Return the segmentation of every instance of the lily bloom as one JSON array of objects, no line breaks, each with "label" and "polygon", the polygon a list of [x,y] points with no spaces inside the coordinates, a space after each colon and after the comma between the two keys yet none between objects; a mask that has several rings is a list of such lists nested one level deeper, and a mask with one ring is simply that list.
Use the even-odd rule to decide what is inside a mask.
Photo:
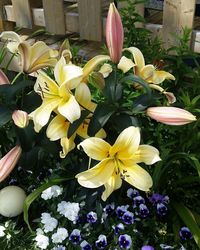
[{"label": "lily bloom", "polygon": [[122,53],[123,44],[124,38],[124,34],[123,27],[122,23],[121,18],[117,9],[114,3],[111,3],[109,9],[107,18],[106,23],[106,39],[107,45],[112,62],[117,63],[118,63],[121,57]]},{"label": "lily bloom", "polygon": [[36,132],[39,132],[41,128],[47,124],[50,117],[51,113],[55,110],[62,115],[72,123],[80,117],[80,107],[74,96],[71,91],[71,90],[76,88],[80,83],[82,78],[83,73],[81,68],[72,64],[66,64],[65,60],[62,56],[56,65],[54,71],[55,81],[52,79],[45,73],[40,70],[34,89],[41,97],[43,101],[40,107],[39,107],[29,115],[33,120],[35,127],[34,127]]},{"label": "lily bloom", "polygon": [[194,121],[196,121],[196,117],[194,115],[187,111],[183,109],[174,107],[151,107],[147,109],[147,115],[151,118],[159,122],[169,125],[182,125],[190,123]]},{"label": "lily bloom", "polygon": [[10,173],[13,169],[17,163],[21,155],[22,151],[21,147],[18,145],[17,145],[8,152],[0,161],[0,182],[2,182]]},{"label": "lily bloom", "polygon": [[140,132],[138,127],[130,126],[121,132],[115,142],[112,146],[104,140],[99,138],[93,137],[86,139],[78,145],[78,148],[82,147],[85,153],[91,158],[100,162],[92,168],[88,170],[78,174],[76,176],[80,185],[89,188],[96,188],[104,185],[105,189],[102,195],[102,199],[105,201],[113,191],[120,188],[122,184],[122,179],[126,181],[137,188],[144,191],[148,191],[152,185],[152,179],[148,172],[138,165],[137,163],[143,162],[146,164],[150,165],[160,160],[159,151],[155,148],[151,146],[147,145],[139,145],[140,141]]},{"label": "lily bloom", "polygon": [[171,80],[175,80],[174,76],[171,74],[165,71],[161,70],[157,70],[155,66],[150,64],[146,65],[145,66],[145,62],[144,57],[142,53],[138,48],[134,47],[128,47],[130,48],[125,48],[124,51],[129,51],[132,55],[134,59],[134,61],[133,61],[128,58],[124,56],[121,59],[118,65],[118,68],[122,70],[124,73],[128,72],[132,67],[134,71],[134,74],[140,77],[146,81],[146,82],[154,84],[158,84],[162,83],[165,79]]},{"label": "lily bloom", "polygon": [[28,126],[29,121],[28,114],[27,112],[20,110],[15,110],[12,115],[12,118],[16,126],[18,126],[20,128],[26,128],[24,127]]},{"label": "lily bloom", "polygon": [[10,84],[10,81],[9,80],[3,71],[0,69],[0,85]]},{"label": "lily bloom", "polygon": [[31,45],[27,42],[21,42],[18,47],[18,51],[21,59],[22,69],[22,71],[29,74],[46,67],[54,67],[58,59],[54,58],[54,54],[53,50],[48,47],[44,42],[40,41],[39,41]]}]

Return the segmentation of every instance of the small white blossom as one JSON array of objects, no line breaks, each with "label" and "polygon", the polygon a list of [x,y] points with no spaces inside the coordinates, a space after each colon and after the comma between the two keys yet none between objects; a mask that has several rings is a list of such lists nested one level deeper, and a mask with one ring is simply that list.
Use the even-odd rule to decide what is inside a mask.
[{"label": "small white blossom", "polygon": [[58,228],[56,233],[53,234],[51,238],[52,238],[52,242],[55,243],[61,243],[68,237],[68,233],[67,229],[63,228]]},{"label": "small white blossom", "polygon": [[46,200],[57,197],[62,194],[63,190],[63,188],[62,188],[57,185],[54,185],[48,188],[42,192],[41,197],[42,199]]},{"label": "small white blossom", "polygon": [[79,203],[72,203],[64,201],[62,201],[62,202],[58,204],[58,205],[57,211],[62,215],[63,215],[68,219],[73,222],[75,222],[78,216],[78,214],[80,210]]},{"label": "small white blossom", "polygon": [[60,245],[59,245],[55,247],[51,250],[66,250],[66,248],[64,246]]},{"label": "small white blossom", "polygon": [[1,237],[5,236],[5,232],[4,232],[6,228],[4,226],[0,226],[0,237]]},{"label": "small white blossom", "polygon": [[47,236],[38,234],[35,239],[36,243],[36,246],[42,249],[46,249],[48,247],[49,243],[49,238]]},{"label": "small white blossom", "polygon": [[37,228],[36,231],[36,235],[40,235],[38,234],[43,235],[44,234],[43,230],[41,228]]},{"label": "small white blossom", "polygon": [[58,223],[57,219],[56,219],[52,217],[51,216],[49,213],[42,213],[41,219],[41,223],[44,224],[44,231],[45,233],[50,232],[51,232],[57,227]]}]

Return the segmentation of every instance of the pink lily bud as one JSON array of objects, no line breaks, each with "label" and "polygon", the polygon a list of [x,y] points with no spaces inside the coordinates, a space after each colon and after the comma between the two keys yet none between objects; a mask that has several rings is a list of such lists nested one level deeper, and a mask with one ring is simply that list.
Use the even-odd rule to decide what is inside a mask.
[{"label": "pink lily bud", "polygon": [[182,125],[196,121],[196,117],[194,115],[187,111],[183,109],[174,107],[151,107],[147,109],[147,115],[151,118],[159,122],[169,125]]},{"label": "pink lily bud", "polygon": [[10,173],[13,169],[17,163],[21,155],[22,151],[21,147],[18,145],[17,145],[8,152],[0,161],[0,182],[2,182]]},{"label": "pink lily bud", "polygon": [[122,23],[121,18],[117,9],[114,3],[111,3],[109,9],[107,18],[106,23],[106,39],[107,45],[112,62],[117,63],[120,61],[122,53],[124,36],[123,26]]},{"label": "pink lily bud", "polygon": [[0,85],[10,84],[10,81],[9,80],[2,70],[0,68]]},{"label": "pink lily bud", "polygon": [[29,120],[27,112],[20,110],[15,110],[12,115],[12,118],[16,126],[18,126],[20,128],[26,128],[24,127],[28,126]]}]

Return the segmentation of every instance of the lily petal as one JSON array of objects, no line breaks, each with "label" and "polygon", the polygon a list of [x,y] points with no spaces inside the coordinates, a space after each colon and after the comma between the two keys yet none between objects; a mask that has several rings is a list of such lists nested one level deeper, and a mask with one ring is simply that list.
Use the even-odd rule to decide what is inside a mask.
[{"label": "lily petal", "polygon": [[52,141],[54,141],[60,139],[64,137],[66,137],[69,126],[69,122],[66,121],[66,118],[60,115],[57,115],[49,124],[47,128],[46,133],[47,137]]},{"label": "lily petal", "polygon": [[108,60],[111,60],[109,56],[105,55],[98,55],[94,57],[87,62],[83,68],[83,81],[86,82],[87,82],[87,78],[92,71],[101,63]]},{"label": "lily petal", "polygon": [[64,72],[64,66],[66,65],[66,61],[65,61],[64,57],[61,57],[59,61],[56,64],[54,69],[54,73],[55,79],[59,86],[65,81],[66,77],[65,73]]},{"label": "lily petal", "polygon": [[124,51],[128,51],[133,55],[134,61],[137,66],[139,70],[139,71],[145,66],[145,62],[144,57],[142,53],[138,48],[134,47],[128,47],[130,48],[125,48]]},{"label": "lily petal", "polygon": [[103,76],[105,78],[109,76],[109,75],[112,71],[112,66],[110,64],[106,63],[104,63],[101,67],[99,71]]},{"label": "lily petal", "polygon": [[109,159],[105,159],[92,168],[88,170],[78,174],[75,176],[78,180],[79,184],[85,187],[90,188],[96,188],[105,184],[109,179],[112,175],[115,168],[115,166],[114,161]]},{"label": "lily petal", "polygon": [[72,124],[75,120],[79,119],[81,114],[80,107],[75,98],[73,95],[70,95],[69,99],[67,101],[63,100],[59,103],[58,108],[59,113],[69,120]]},{"label": "lily petal", "polygon": [[175,80],[175,77],[171,74],[165,71],[155,71],[153,75],[152,82],[155,84],[159,84],[163,82],[163,81],[167,79],[168,80]]},{"label": "lily petal", "polygon": [[143,162],[148,165],[151,165],[161,160],[161,158],[159,156],[159,152],[155,147],[148,145],[140,145],[138,149],[135,153],[135,155],[137,158],[137,163]]},{"label": "lily petal", "polygon": [[115,173],[114,171],[113,174],[109,179],[104,185],[105,186],[105,190],[102,195],[101,197],[103,201],[106,201],[108,197],[109,197],[112,192],[120,188],[122,184],[122,181],[120,175]]},{"label": "lily petal", "polygon": [[133,186],[140,190],[145,191],[150,191],[148,190],[152,187],[153,183],[152,179],[148,172],[138,165],[133,162],[130,160],[127,161],[123,161],[124,166],[123,169],[126,173],[124,176],[124,180],[126,181]]},{"label": "lily petal", "polygon": [[104,139],[93,137],[86,139],[78,145],[78,148],[82,147],[85,153],[91,158],[97,160],[102,160],[108,157],[109,150],[111,146],[110,145],[110,144],[103,140]]},{"label": "lily petal", "polygon": [[65,158],[68,153],[75,148],[75,145],[74,140],[75,136],[73,136],[68,139],[67,137],[61,138],[61,141],[60,142],[62,147],[62,151],[60,153],[60,158]]},{"label": "lily petal", "polygon": [[83,81],[76,89],[75,93],[75,97],[76,99],[81,105],[82,106],[87,109],[91,108],[90,107],[91,99],[91,95],[90,90],[87,85]]},{"label": "lily petal", "polygon": [[117,66],[118,68],[119,69],[123,71],[123,73],[126,73],[127,72],[136,65],[132,60],[124,56],[122,56]]},{"label": "lily petal", "polygon": [[121,132],[113,146],[111,148],[109,154],[110,152],[110,156],[114,156],[117,152],[117,157],[120,159],[127,159],[132,157],[133,155],[137,150],[139,146],[140,140],[140,132],[138,127],[131,126],[125,129]]},{"label": "lily petal", "polygon": [[140,76],[140,77],[148,82],[151,82],[151,80],[150,80],[153,76],[155,71],[155,67],[154,66],[149,64],[150,65],[146,65],[141,69]]},{"label": "lily petal", "polygon": [[32,116],[34,123],[34,128],[36,132],[39,132],[40,129],[47,124],[48,121],[52,111],[58,106],[60,102],[60,98],[53,98],[55,99],[44,100],[41,106],[34,111],[34,112],[29,115]]}]

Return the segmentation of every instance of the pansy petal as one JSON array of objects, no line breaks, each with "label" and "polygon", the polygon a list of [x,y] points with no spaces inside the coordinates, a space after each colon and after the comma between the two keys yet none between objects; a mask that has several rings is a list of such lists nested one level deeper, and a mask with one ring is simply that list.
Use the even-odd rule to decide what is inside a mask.
[{"label": "pansy petal", "polygon": [[123,161],[123,169],[124,173],[123,177],[125,181],[126,181],[133,186],[140,190],[145,191],[149,191],[153,184],[152,179],[148,172],[141,167],[130,160],[126,160],[128,161]]},{"label": "pansy petal", "polygon": [[163,81],[167,79],[168,80],[175,80],[175,77],[171,74],[165,71],[155,71],[153,75],[152,82],[155,84],[159,84],[163,82]]},{"label": "pansy petal", "polygon": [[101,197],[103,201],[107,201],[106,200],[110,195],[112,192],[120,188],[122,184],[122,181],[120,175],[115,173],[114,171],[113,174],[109,179],[104,185],[105,186],[105,190],[102,195]]},{"label": "pansy petal", "polygon": [[140,145],[138,149],[135,153],[135,157],[137,158],[137,163],[143,162],[148,165],[151,165],[161,160],[159,156],[159,152],[155,147],[148,145]]},{"label": "pansy petal", "polygon": [[121,132],[113,146],[111,147],[110,151],[110,155],[113,156],[116,154],[119,159],[126,159],[131,158],[136,151],[137,151],[140,141],[140,132],[138,127],[131,126],[125,129]]},{"label": "pansy petal", "polygon": [[78,145],[78,147],[82,147],[85,153],[91,158],[97,160],[102,160],[108,157],[109,150],[111,146],[110,145],[110,144],[103,140],[104,139],[93,137],[86,139]]},{"label": "pansy petal", "polygon": [[133,55],[134,61],[137,66],[139,70],[139,71],[145,66],[145,62],[144,57],[142,53],[138,48],[134,47],[130,47],[128,48],[123,49],[127,51],[128,51]]},{"label": "pansy petal", "polygon": [[72,94],[68,100],[69,101],[64,101],[64,100],[59,104],[58,108],[58,112],[65,117],[72,123],[76,120],[80,118],[81,113],[80,111],[80,107],[75,98]]},{"label": "pansy petal", "polygon": [[109,159],[105,159],[92,168],[88,170],[78,174],[75,176],[78,180],[79,184],[85,187],[90,188],[96,188],[100,186],[105,184],[109,179],[112,175],[115,168],[115,165],[113,160]]},{"label": "pansy petal", "polygon": [[66,121],[66,118],[60,115],[57,115],[49,124],[47,128],[46,133],[47,137],[52,141],[54,141],[67,136],[68,126],[69,128],[69,122]]},{"label": "pansy petal", "polygon": [[75,144],[74,141],[75,135],[69,138],[69,139],[66,137],[61,138],[60,143],[62,147],[62,151],[60,151],[60,158],[65,158],[68,153],[75,148]]},{"label": "pansy petal", "polygon": [[130,59],[124,56],[122,56],[117,66],[118,68],[119,69],[123,71],[123,73],[125,73],[129,71],[129,70],[135,66],[134,62]]}]

